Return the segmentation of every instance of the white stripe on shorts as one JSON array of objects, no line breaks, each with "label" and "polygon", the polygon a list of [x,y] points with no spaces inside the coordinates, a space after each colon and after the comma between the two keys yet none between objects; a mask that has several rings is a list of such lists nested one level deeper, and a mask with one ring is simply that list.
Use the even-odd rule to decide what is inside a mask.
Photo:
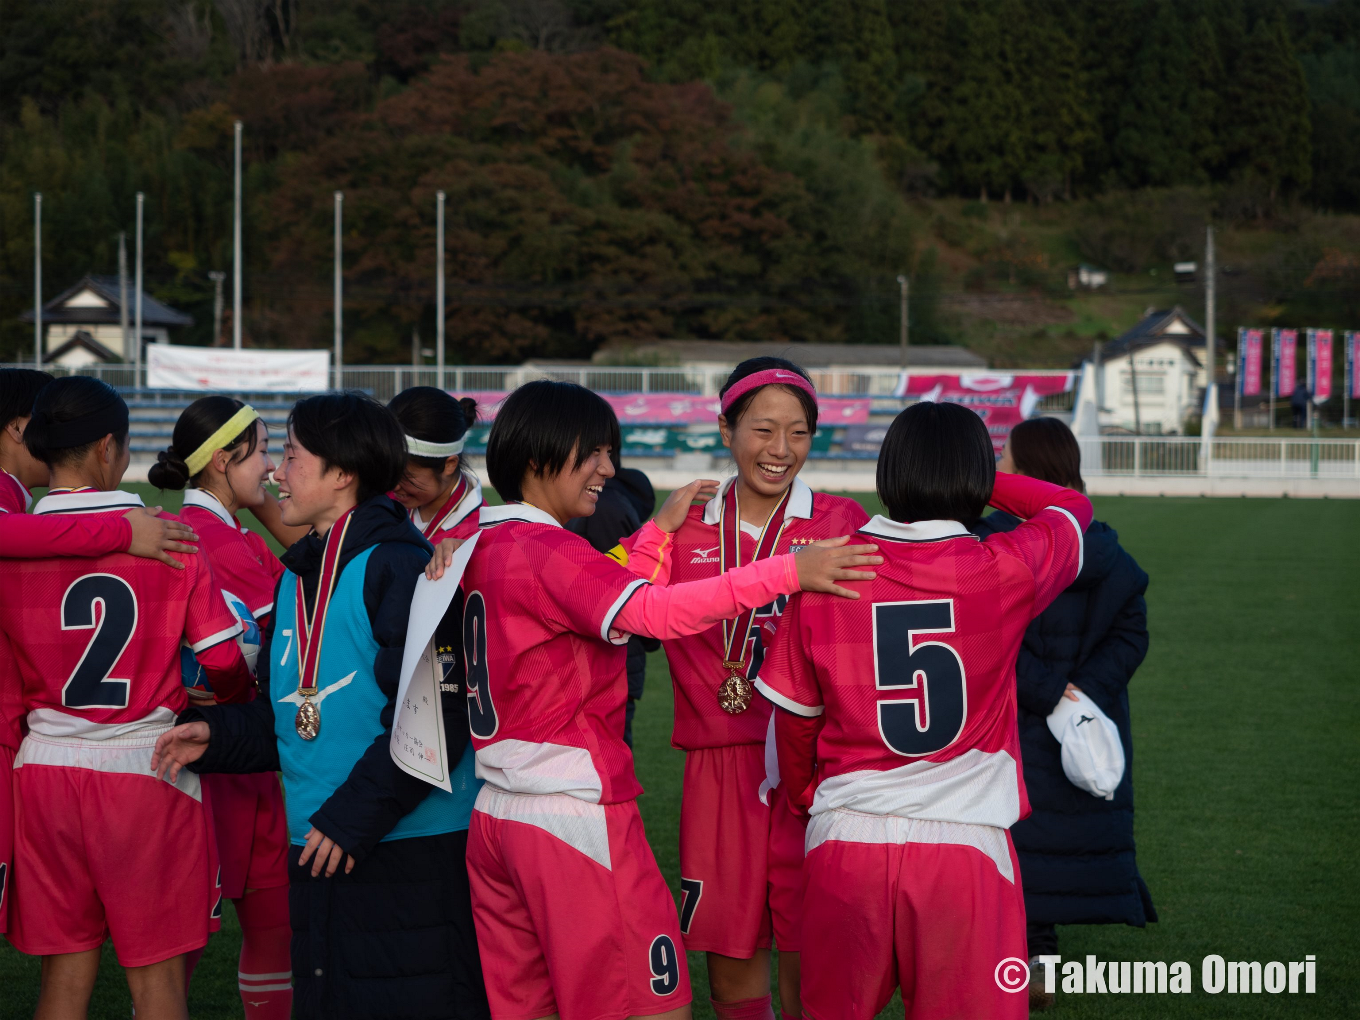
[{"label": "white stripe on shorts", "polygon": [[842,809],[834,809],[812,816],[807,830],[805,848],[807,854],[826,841],[837,841],[876,844],[950,844],[971,846],[991,858],[1002,876],[1014,884],[1015,878],[1010,856],[1006,830],[988,825],[909,818],[890,815],[876,815]]}]

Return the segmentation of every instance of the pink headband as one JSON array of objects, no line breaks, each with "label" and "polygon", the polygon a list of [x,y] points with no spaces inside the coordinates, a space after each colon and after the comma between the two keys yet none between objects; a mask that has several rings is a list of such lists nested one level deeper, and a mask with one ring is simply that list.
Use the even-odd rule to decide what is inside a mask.
[{"label": "pink headband", "polygon": [[733,404],[744,395],[754,390],[767,385],[784,385],[796,387],[807,393],[816,400],[816,390],[810,382],[797,373],[781,369],[768,369],[748,375],[735,383],[721,398],[721,410],[725,416]]}]

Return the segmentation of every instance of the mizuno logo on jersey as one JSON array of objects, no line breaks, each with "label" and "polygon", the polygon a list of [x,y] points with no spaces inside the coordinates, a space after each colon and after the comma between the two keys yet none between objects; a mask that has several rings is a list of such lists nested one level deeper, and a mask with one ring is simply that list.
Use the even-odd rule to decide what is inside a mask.
[{"label": "mizuno logo on jersey", "polygon": [[692,551],[693,555],[690,564],[714,563],[719,562],[719,558],[717,554],[719,547],[715,546],[710,548],[697,548]]}]

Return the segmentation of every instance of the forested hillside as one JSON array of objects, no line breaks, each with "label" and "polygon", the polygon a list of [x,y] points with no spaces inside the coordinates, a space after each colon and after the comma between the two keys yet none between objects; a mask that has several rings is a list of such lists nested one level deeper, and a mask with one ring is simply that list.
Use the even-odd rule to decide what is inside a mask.
[{"label": "forested hillside", "polygon": [[[6,0],[0,8],[0,358],[32,349],[16,313],[31,304],[32,192],[44,192],[44,273],[49,297],[84,273],[114,271],[118,231],[132,228],[135,191],[147,193],[148,289],[198,319],[181,341],[211,343],[211,269],[230,269],[232,122],[245,121],[246,342],[261,345],[319,346],[329,338],[332,192],[344,191],[347,358],[408,362],[416,333],[429,345],[434,323],[434,192],[448,193],[449,358],[473,362],[588,355],[601,344],[658,335],[865,342],[896,339],[898,273],[912,277],[914,338],[972,345],[1000,364],[1065,362],[1151,305],[1179,301],[1199,314],[1202,290],[1170,282],[1170,262],[1200,256],[1206,223],[1220,227],[1224,332],[1239,321],[1360,327],[1360,0],[731,0]],[[1067,290],[1067,270],[1081,260],[1112,270],[1111,287],[1093,296]]]}]

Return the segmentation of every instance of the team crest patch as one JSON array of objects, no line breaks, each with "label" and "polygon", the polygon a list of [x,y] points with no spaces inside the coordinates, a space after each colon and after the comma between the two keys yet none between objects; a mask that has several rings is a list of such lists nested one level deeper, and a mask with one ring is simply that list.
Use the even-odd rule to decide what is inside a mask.
[{"label": "team crest patch", "polygon": [[795,554],[801,551],[820,539],[815,538],[791,538],[789,552]]}]

